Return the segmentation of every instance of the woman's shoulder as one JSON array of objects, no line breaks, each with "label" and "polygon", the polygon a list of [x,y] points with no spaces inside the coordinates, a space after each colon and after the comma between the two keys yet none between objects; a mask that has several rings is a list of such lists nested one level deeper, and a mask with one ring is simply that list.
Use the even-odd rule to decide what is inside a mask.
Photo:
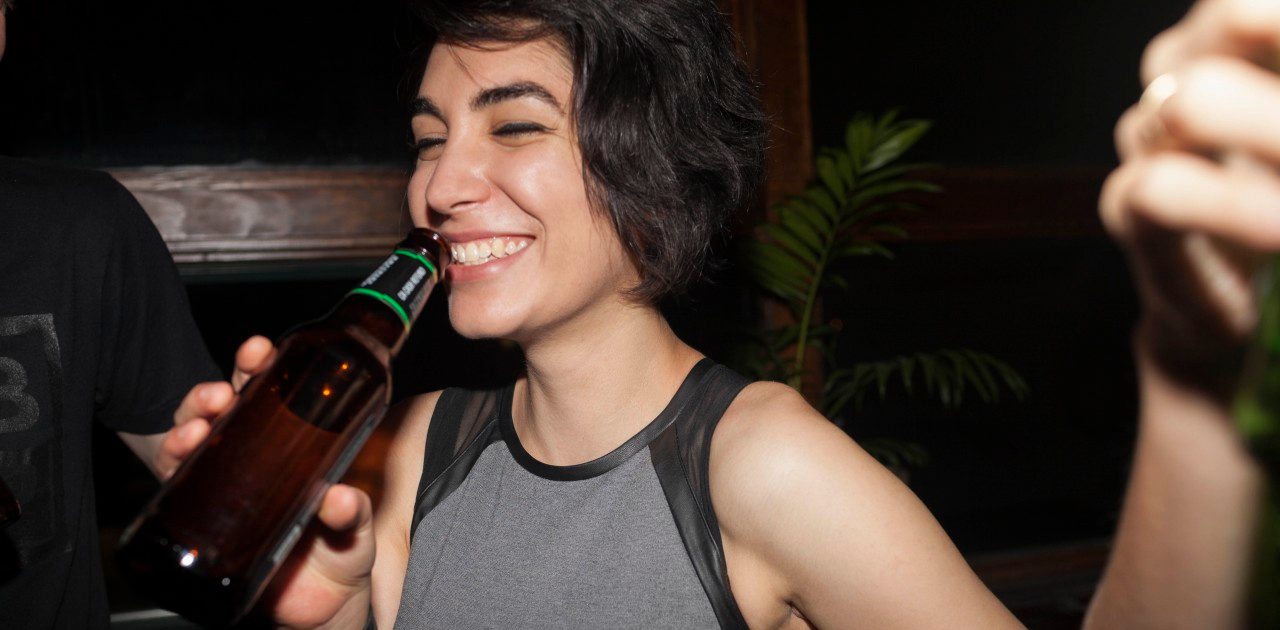
[{"label": "woman's shoulder", "polygon": [[389,443],[387,454],[390,463],[413,464],[420,469],[431,420],[444,390],[410,396],[398,402],[389,409],[379,429]]},{"label": "woman's shoulder", "polygon": [[406,397],[395,404],[387,411],[387,421],[402,423],[408,422],[413,423],[419,422],[429,424],[431,418],[440,399],[447,390],[437,390]]},{"label": "woman's shoulder", "polygon": [[716,428],[711,444],[710,469],[713,490],[734,489],[746,485],[757,486],[757,482],[778,483],[774,473],[812,467],[809,457],[819,445],[849,440],[843,433],[814,409],[795,389],[777,382],[757,381],[746,386],[727,409]]},{"label": "woman's shoulder", "polygon": [[832,438],[831,432],[843,433],[819,413],[793,388],[781,383],[769,381],[755,381],[743,388],[726,410],[717,426],[712,443],[712,461],[719,459],[736,460],[746,456],[759,456],[758,450],[764,448],[775,455],[781,453],[780,449],[802,445],[806,441],[815,437]]},{"label": "woman's shoulder", "polygon": [[770,526],[771,516],[789,508],[808,509],[838,494],[900,485],[897,479],[839,428],[814,409],[795,389],[781,383],[760,381],[746,386],[726,411],[712,438],[709,475],[713,502],[723,528],[748,531]]},{"label": "woman's shoulder", "polygon": [[389,409],[387,415],[387,421],[420,428],[424,439],[438,408],[442,411],[448,410],[440,405],[455,406],[463,404],[476,397],[483,397],[495,400],[497,396],[505,387],[486,389],[472,389],[455,387],[418,394],[404,398]]},{"label": "woman's shoulder", "polygon": [[391,433],[391,456],[404,458],[419,470],[427,445],[433,434],[451,434],[455,431],[473,433],[495,415],[502,393],[508,391],[509,385],[486,389],[451,388],[410,396],[400,401],[389,410],[384,424],[388,425]]}]

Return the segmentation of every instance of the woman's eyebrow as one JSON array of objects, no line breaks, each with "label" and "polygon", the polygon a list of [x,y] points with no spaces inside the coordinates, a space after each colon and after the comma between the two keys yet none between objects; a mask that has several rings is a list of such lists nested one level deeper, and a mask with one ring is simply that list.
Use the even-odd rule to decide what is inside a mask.
[{"label": "woman's eyebrow", "polygon": [[424,96],[419,96],[414,98],[410,105],[409,112],[411,117],[416,117],[422,115],[432,116],[443,121],[443,116],[438,106],[428,98]]},{"label": "woman's eyebrow", "polygon": [[475,111],[491,106],[500,102],[527,97],[533,97],[553,107],[558,111],[562,111],[559,102],[544,88],[536,83],[528,81],[522,81],[489,88],[482,91],[473,98],[470,104],[470,108]]},{"label": "woman's eyebrow", "polygon": [[[527,81],[523,81],[484,89],[473,98],[469,106],[473,112],[506,101],[527,97],[532,97],[549,105],[558,111],[562,111],[559,101],[544,88],[536,83]],[[417,96],[410,104],[410,117],[423,115],[431,116],[443,120],[443,115],[439,107],[429,98],[425,96]]]}]

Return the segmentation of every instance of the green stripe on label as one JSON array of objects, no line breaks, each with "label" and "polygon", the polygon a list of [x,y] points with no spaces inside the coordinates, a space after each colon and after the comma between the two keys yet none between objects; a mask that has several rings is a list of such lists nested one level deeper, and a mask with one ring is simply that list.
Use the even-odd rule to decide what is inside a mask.
[{"label": "green stripe on label", "polygon": [[361,287],[350,290],[349,294],[358,294],[370,296],[378,300],[391,307],[398,315],[402,320],[407,329],[409,326],[410,320],[408,315],[400,304],[390,297],[380,292],[366,288]]},{"label": "green stripe on label", "polygon": [[438,272],[430,260],[419,254],[410,250],[404,249],[396,249],[393,253],[411,258],[420,262],[427,267],[430,272],[433,276]]}]

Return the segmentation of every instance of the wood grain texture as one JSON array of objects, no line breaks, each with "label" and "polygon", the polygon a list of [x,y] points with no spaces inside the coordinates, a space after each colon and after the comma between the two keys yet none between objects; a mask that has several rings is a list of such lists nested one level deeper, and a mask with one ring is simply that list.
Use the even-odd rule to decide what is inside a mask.
[{"label": "wood grain texture", "polygon": [[720,0],[720,6],[727,14],[741,45],[741,51],[760,86],[762,103],[769,122],[769,143],[766,155],[767,179],[743,229],[760,221],[769,207],[789,195],[799,193],[812,177],[812,159],[813,155],[809,90],[809,67],[805,0]]},{"label": "wood grain texture", "polygon": [[[138,199],[160,231],[178,264],[361,259],[381,256],[410,226],[403,209],[406,175],[395,168],[315,168],[269,169],[212,167],[121,169],[112,172]],[[1000,239],[1102,237],[1104,233],[1096,211],[1097,196],[1106,173],[1104,169],[1057,169],[954,167],[926,171],[920,176],[945,188],[941,193],[913,197],[925,210],[901,215],[892,219],[909,231],[911,242],[949,242]]]},{"label": "wood grain texture", "polygon": [[380,256],[399,240],[410,225],[403,209],[406,174],[394,168],[285,168],[181,167],[122,169],[112,172],[136,197],[158,228],[179,264],[297,260],[333,260]]}]

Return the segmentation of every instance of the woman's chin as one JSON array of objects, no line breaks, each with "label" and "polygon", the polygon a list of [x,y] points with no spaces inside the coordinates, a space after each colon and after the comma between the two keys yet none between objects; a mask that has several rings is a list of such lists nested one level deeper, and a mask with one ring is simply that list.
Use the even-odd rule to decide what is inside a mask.
[{"label": "woman's chin", "polygon": [[456,307],[451,301],[449,313],[451,325],[456,332],[464,338],[473,339],[492,339],[496,338],[509,339],[513,338],[518,330],[517,321],[508,314],[490,313],[482,311],[470,311]]}]

